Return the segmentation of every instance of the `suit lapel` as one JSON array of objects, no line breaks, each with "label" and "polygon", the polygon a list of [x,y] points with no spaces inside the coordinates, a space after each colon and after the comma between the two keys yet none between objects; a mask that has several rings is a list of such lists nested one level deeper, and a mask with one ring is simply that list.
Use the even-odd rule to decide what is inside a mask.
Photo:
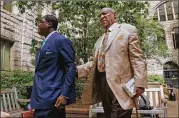
[{"label": "suit lapel", "polygon": [[37,64],[39,59],[39,54],[40,48],[36,54],[35,63],[35,70],[37,68]]},{"label": "suit lapel", "polygon": [[106,52],[107,50],[108,49],[115,38],[120,31],[121,29],[120,30],[121,25],[119,24],[117,24],[114,29],[113,28],[109,35],[107,43],[107,47],[106,45],[105,50]]},{"label": "suit lapel", "polygon": [[43,47],[39,49],[39,51],[37,57],[38,55],[37,60],[36,68],[38,68],[39,64],[41,60],[45,54],[45,53],[51,42],[52,39],[53,41],[53,37],[57,35],[59,33],[53,33],[55,34],[51,34],[53,35],[49,37]]}]

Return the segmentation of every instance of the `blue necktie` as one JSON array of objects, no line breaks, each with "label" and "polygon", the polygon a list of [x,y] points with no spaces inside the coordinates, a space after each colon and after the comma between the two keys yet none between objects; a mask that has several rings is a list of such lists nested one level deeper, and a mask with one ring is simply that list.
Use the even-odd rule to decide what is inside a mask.
[{"label": "blue necktie", "polygon": [[47,40],[43,40],[41,47],[41,48],[45,45],[46,41]]},{"label": "blue necktie", "polygon": [[[41,45],[41,50],[43,46],[44,46],[46,42],[46,40],[43,40],[42,44]],[[39,53],[37,58],[37,62],[39,60],[40,52]]]}]

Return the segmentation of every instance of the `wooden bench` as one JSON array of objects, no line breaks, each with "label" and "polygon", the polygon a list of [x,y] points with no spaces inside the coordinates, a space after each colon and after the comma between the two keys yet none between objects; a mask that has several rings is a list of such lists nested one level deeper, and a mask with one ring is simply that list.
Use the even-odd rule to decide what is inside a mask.
[{"label": "wooden bench", "polygon": [[17,92],[15,87],[11,88],[13,89],[9,89],[1,90],[1,100],[0,98],[1,102],[1,108],[0,110],[4,112],[9,113],[12,118],[17,117],[22,117],[22,113],[27,111],[23,111],[23,110],[20,105],[19,103],[25,102],[26,103],[31,101],[28,99],[18,99],[18,97]]},{"label": "wooden bench", "polygon": [[[154,107],[154,109],[150,110],[138,110],[138,113],[141,114],[160,114],[160,117],[166,118],[167,116],[167,103],[164,97],[163,88],[163,87],[161,84],[160,87],[156,88],[151,88],[145,89],[144,95],[145,95],[149,98],[150,102],[150,105]],[[96,114],[99,113],[104,113],[103,106],[102,108],[102,103],[97,103],[99,104],[90,105],[89,108],[89,116],[90,118],[95,117],[96,117]],[[135,107],[133,110],[133,114],[137,113],[136,112]]]}]

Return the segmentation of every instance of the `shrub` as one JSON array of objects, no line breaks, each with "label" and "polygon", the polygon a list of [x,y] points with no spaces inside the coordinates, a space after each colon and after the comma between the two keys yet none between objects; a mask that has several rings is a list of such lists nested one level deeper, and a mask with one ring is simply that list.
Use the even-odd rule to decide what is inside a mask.
[{"label": "shrub", "polygon": [[[21,71],[16,71],[12,72],[1,72],[1,89],[16,87],[17,89],[18,94],[19,98],[25,98],[27,97],[27,93],[26,88],[28,86],[32,86],[34,76],[33,72]],[[76,82],[76,86],[77,98],[80,99],[81,97],[82,92],[84,83],[84,80],[80,79],[77,79]]]},{"label": "shrub", "polygon": [[77,99],[81,99],[81,96],[83,91],[84,83],[86,82],[85,79],[76,79],[76,91]]},{"label": "shrub", "polygon": [[1,72],[1,89],[16,87],[17,89],[18,94],[19,98],[26,98],[27,94],[26,90],[26,86],[32,86],[33,78],[33,72],[19,71],[15,71],[13,72]]},{"label": "shrub", "polygon": [[163,76],[157,75],[149,75],[148,79],[149,77],[149,82],[158,82],[164,84],[164,80]]}]

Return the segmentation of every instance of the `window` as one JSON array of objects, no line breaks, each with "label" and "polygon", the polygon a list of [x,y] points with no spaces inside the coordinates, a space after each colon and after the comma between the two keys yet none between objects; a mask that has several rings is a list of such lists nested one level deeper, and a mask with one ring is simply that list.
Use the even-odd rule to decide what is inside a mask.
[{"label": "window", "polygon": [[12,44],[10,42],[3,40],[1,40],[0,43],[0,70],[10,70],[10,51]]},{"label": "window", "polygon": [[177,64],[171,61],[167,62],[166,62],[163,67],[164,75],[165,83],[169,86],[173,85],[171,86],[176,87],[178,87],[179,86],[178,83],[175,82],[179,80],[177,79],[176,81],[176,78],[179,78],[179,68]]},{"label": "window", "polygon": [[166,19],[165,15],[160,15],[160,21],[166,21]]},{"label": "window", "polygon": [[173,1],[174,6],[175,18],[175,19],[179,19],[179,7],[178,9],[179,5],[178,7],[179,2],[177,1]]},{"label": "window", "polygon": [[171,2],[167,2],[166,4],[166,8],[168,19],[169,20],[173,20],[173,14],[172,7],[172,3]]},{"label": "window", "polygon": [[[154,20],[158,20],[157,19],[161,21],[165,21],[170,20],[179,19],[179,12],[178,3],[179,5],[178,1],[174,1],[172,2],[166,2],[163,4],[162,4],[157,8],[153,17]],[[157,11],[159,11],[159,14],[157,14]],[[161,19],[158,19],[158,15],[159,17]],[[166,7],[164,7],[165,4]]]},{"label": "window", "polygon": [[170,71],[165,71],[164,73],[164,77],[166,82],[170,81]]},{"label": "window", "polygon": [[156,11],[153,17],[153,20],[157,21],[158,20],[158,16]]},{"label": "window", "polygon": [[179,27],[174,27],[173,30],[174,34],[173,32],[173,37],[174,49],[179,49]]},{"label": "window", "polygon": [[12,12],[12,1],[8,0],[4,0],[3,3],[3,9],[8,10],[6,11]]},{"label": "window", "polygon": [[164,8],[164,6],[162,4],[159,8],[160,21],[166,21],[165,13]]},{"label": "window", "polygon": [[168,20],[173,20],[174,18],[173,19],[173,14],[167,14],[168,18]]}]

